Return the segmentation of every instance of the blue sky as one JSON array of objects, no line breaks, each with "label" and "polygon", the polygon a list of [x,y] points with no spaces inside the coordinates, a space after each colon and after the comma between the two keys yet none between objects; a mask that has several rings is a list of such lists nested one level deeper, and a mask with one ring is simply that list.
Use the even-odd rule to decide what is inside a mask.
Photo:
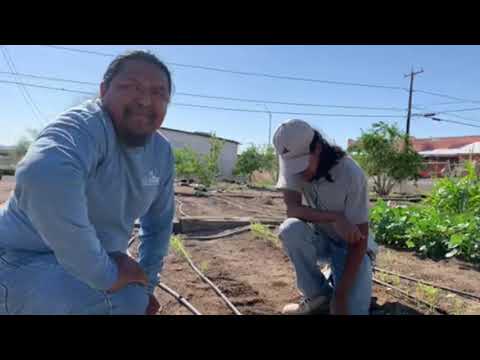
[{"label": "blue sky", "polygon": [[[214,67],[241,71],[337,81],[408,87],[408,80],[403,76],[412,68],[423,68],[425,72],[416,78],[414,88],[472,100],[480,100],[479,86],[480,82],[480,46],[239,46],[165,46],[145,45],[125,46],[91,45],[63,45],[69,47],[117,54],[127,49],[141,48],[153,50],[164,60],[168,62]],[[261,100],[331,105],[406,108],[409,94],[405,91],[264,78],[171,66],[176,92],[172,102],[266,111]],[[0,144],[12,145],[30,128],[38,128],[64,110],[83,99],[84,95],[36,88],[27,88],[42,114],[42,120],[36,119],[17,85],[0,83]],[[233,139],[243,143],[265,144],[268,139],[268,114],[264,112],[254,113],[192,108],[171,105],[164,126],[191,131],[214,131],[220,136]],[[10,45],[7,49],[18,72],[98,83],[112,58],[88,54],[73,53],[37,45],[27,46]],[[310,122],[342,146],[346,146],[347,139],[356,137],[378,120],[397,122],[403,130],[405,126],[405,112],[388,110],[364,110],[265,104],[271,112],[293,112],[323,114],[300,116],[273,114],[273,127],[290,118],[300,118]],[[411,128],[412,136],[420,137],[480,134],[480,129],[449,123],[439,123],[423,118],[413,118]],[[453,110],[480,107],[480,103],[468,103],[437,105],[455,100],[420,93],[414,93],[414,106],[426,105],[429,111]],[[98,87],[24,78],[27,83],[97,92]],[[446,119],[480,124],[480,111],[466,111],[441,116]],[[251,103],[190,97],[178,94],[179,92],[239,98],[258,99],[258,103]],[[336,114],[393,115],[399,118],[353,118],[334,116]],[[0,55],[0,71],[10,71],[4,58]],[[0,73],[0,80],[15,81],[14,77]],[[471,121],[460,119],[454,114],[471,119]]]}]

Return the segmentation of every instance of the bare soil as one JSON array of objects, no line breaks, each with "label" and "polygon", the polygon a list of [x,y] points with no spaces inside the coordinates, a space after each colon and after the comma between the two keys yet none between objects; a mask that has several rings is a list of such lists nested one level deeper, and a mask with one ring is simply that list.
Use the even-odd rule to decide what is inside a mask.
[{"label": "bare soil", "polygon": [[[280,314],[282,308],[286,303],[298,301],[301,297],[295,286],[295,274],[288,258],[282,249],[250,232],[222,239],[206,241],[185,240],[185,246],[195,264],[224,292],[243,314],[251,315],[268,314]],[[426,281],[468,292],[480,296],[480,268],[454,259],[438,261],[423,259],[410,252],[380,247],[376,265],[381,268]],[[184,196],[180,193],[192,194],[192,189],[187,187],[178,187],[177,215],[182,216],[178,210],[180,203],[184,213],[188,215],[235,216],[285,216],[285,207],[278,194],[270,191],[258,191],[250,189],[231,188],[226,193],[254,195],[254,198],[231,198],[220,192],[210,197],[200,197]],[[204,314],[219,314],[228,315],[233,313],[206,283],[190,268],[185,260],[171,251],[166,260],[161,280],[188,300]],[[402,289],[411,294],[434,303],[451,314],[480,314],[480,302],[441,290],[436,291],[423,288],[416,283],[393,276],[375,272],[375,278]],[[398,293],[395,289],[374,284],[371,313],[379,315],[398,315],[435,314],[436,312]],[[188,310],[178,304],[176,300],[158,288],[156,292],[161,304],[160,314],[189,314]],[[14,177],[4,177],[0,182],[0,207],[8,198],[14,186]],[[136,256],[138,241],[131,248],[132,254]]]}]

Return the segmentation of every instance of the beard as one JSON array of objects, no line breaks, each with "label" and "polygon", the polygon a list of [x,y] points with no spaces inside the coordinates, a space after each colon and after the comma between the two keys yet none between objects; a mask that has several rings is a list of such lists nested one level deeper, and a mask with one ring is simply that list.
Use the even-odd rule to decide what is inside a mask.
[{"label": "beard", "polygon": [[[122,118],[121,125],[117,126],[117,133],[121,141],[128,147],[141,147],[145,145],[150,139],[157,129],[154,127],[156,116],[153,112],[140,111],[134,111],[128,106],[124,111]],[[138,132],[138,128],[136,128],[135,117],[140,115],[146,117],[146,122],[149,129],[147,132],[141,133]]]}]

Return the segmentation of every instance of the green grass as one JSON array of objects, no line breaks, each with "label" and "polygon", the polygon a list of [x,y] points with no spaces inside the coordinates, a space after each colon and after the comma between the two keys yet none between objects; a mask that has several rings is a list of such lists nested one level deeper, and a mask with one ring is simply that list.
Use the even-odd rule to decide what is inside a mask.
[{"label": "green grass", "polygon": [[439,300],[439,289],[435,288],[434,287],[422,284],[418,284],[416,288],[416,296],[432,305],[432,307],[431,311],[434,311],[433,307],[437,305]]},{"label": "green grass", "polygon": [[376,275],[380,281],[390,284],[396,287],[398,287],[400,284],[400,277],[395,275],[391,275],[383,273],[377,273]]},{"label": "green grass", "polygon": [[187,251],[185,248],[183,241],[181,237],[177,235],[175,235],[171,237],[171,247],[175,254],[186,258],[189,256]]},{"label": "green grass", "polygon": [[278,237],[268,228],[268,226],[258,223],[252,223],[251,226],[251,230],[254,235],[258,238],[263,240],[271,244],[275,247],[279,248],[280,246],[280,241]]}]

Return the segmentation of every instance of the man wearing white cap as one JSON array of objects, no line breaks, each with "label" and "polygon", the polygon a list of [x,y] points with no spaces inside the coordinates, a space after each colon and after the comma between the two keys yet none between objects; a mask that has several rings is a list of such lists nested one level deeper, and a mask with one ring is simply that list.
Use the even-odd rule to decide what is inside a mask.
[{"label": "man wearing white cap", "polygon": [[[329,311],[333,314],[369,314],[372,288],[372,259],[375,253],[376,244],[369,233],[368,218],[368,197],[367,180],[361,168],[341,149],[328,143],[322,136],[307,123],[301,120],[291,120],[280,125],[274,136],[274,144],[279,156],[280,169],[277,188],[283,191],[286,205],[288,219],[281,225],[279,236],[287,253],[295,268],[298,287],[304,298],[299,304],[287,304],[283,310],[283,314],[311,314]],[[318,265],[318,261],[329,262],[332,270],[331,281],[327,280]]]}]

